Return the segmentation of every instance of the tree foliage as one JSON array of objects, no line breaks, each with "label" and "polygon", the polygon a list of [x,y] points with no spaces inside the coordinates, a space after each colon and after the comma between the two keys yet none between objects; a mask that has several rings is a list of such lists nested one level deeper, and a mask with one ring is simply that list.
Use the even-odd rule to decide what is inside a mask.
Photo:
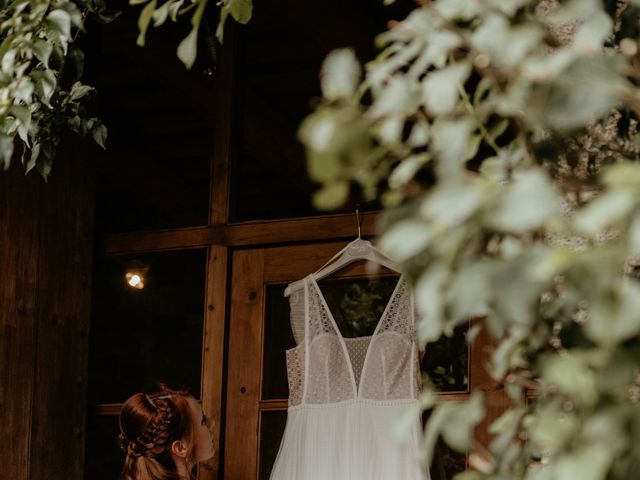
[{"label": "tree foliage", "polygon": [[[307,149],[309,174],[323,186],[314,198],[317,205],[328,209],[342,204],[355,183],[370,197],[381,196],[387,208],[380,245],[412,279],[420,312],[419,337],[430,343],[473,317],[482,319],[469,337],[471,343],[478,328],[485,328],[497,342],[489,367],[491,375],[505,386],[511,405],[490,429],[496,436],[485,455],[472,455],[474,470],[457,476],[457,480],[504,479],[550,480],[554,479],[623,480],[640,477],[640,285],[638,277],[640,246],[640,167],[638,155],[640,2],[587,0],[550,1],[528,0],[425,0],[405,20],[395,22],[376,39],[382,53],[363,69],[350,48],[335,51],[325,60],[321,75],[323,102],[302,124],[299,134]],[[434,408],[424,434],[428,458],[439,435],[456,450],[474,449],[473,428],[484,416],[482,392],[474,392],[468,402],[440,404],[432,390],[426,389],[421,408]]]},{"label": "tree foliage", "polygon": [[26,168],[27,172],[35,168],[46,179],[49,174],[62,133],[67,128],[84,136],[91,134],[95,141],[104,148],[107,130],[98,118],[90,116],[87,103],[95,93],[95,89],[81,82],[84,59],[84,53],[74,45],[75,38],[84,28],[84,19],[89,12],[104,22],[115,18],[116,13],[108,10],[102,0],[55,0],[49,1],[27,0],[0,1],[0,165],[7,169],[13,156],[16,143],[21,147],[21,159]]},{"label": "tree foliage", "polygon": [[[131,5],[145,5],[140,14],[138,24],[140,31],[137,41],[138,46],[144,46],[146,33],[152,22],[154,27],[158,27],[164,24],[168,19],[176,23],[181,16],[190,16],[191,29],[189,33],[180,43],[177,48],[177,56],[189,70],[192,67],[197,55],[198,39],[205,12],[210,0],[171,0],[161,3],[156,0],[129,0]],[[253,6],[251,0],[222,0],[216,4],[219,8],[219,19],[215,37],[222,43],[224,34],[224,27],[229,16],[241,24],[245,24],[251,19]]]},{"label": "tree foliage", "polygon": [[[9,168],[17,144],[27,172],[35,169],[46,179],[50,173],[62,133],[69,129],[83,136],[90,135],[104,149],[108,130],[97,117],[91,115],[89,105],[96,92],[94,88],[81,82],[85,54],[74,42],[84,27],[86,17],[90,14],[103,23],[111,21],[120,13],[108,8],[104,0],[0,0],[0,167]],[[177,55],[187,68],[191,68],[197,53],[198,35],[209,0],[168,0],[161,4],[156,0],[130,0],[131,5],[145,4],[138,21],[140,32],[137,41],[138,46],[144,46],[147,29],[150,25],[159,26],[169,19],[175,22],[181,16],[190,16],[192,28],[189,34],[177,47]],[[248,22],[252,12],[252,0],[222,0],[218,5],[220,9],[217,37],[222,42],[224,24],[229,15],[242,24]]]}]

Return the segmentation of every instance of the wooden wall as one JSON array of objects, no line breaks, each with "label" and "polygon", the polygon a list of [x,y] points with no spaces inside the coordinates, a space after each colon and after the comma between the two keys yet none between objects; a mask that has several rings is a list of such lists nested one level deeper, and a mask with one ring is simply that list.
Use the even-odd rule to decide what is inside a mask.
[{"label": "wooden wall", "polygon": [[14,480],[80,480],[83,474],[87,347],[90,307],[90,291],[93,221],[93,165],[86,152],[95,152],[95,148],[75,140],[60,151],[52,176],[46,184],[37,174],[24,175],[24,168],[17,159],[6,172],[0,171],[0,434],[5,446],[0,451],[1,477]]}]

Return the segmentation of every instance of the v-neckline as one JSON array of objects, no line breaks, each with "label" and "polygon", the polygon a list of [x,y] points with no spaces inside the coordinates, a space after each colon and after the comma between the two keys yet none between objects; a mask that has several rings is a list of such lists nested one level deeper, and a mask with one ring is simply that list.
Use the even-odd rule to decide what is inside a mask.
[{"label": "v-neckline", "polygon": [[[343,350],[349,370],[352,382],[355,398],[360,398],[361,387],[365,380],[367,361],[369,357],[372,345],[378,333],[381,324],[388,314],[390,307],[398,293],[401,284],[404,276],[400,275],[394,288],[370,338],[370,340],[366,350],[359,382],[356,385],[355,376],[355,372],[351,358],[347,349],[345,339],[337,324],[332,312],[318,283],[313,274],[309,274],[310,282],[314,287],[326,312],[332,326],[335,330]],[[361,338],[367,338],[367,336],[362,336],[358,337],[349,337],[354,339]],[[307,317],[306,321],[310,321]]]}]

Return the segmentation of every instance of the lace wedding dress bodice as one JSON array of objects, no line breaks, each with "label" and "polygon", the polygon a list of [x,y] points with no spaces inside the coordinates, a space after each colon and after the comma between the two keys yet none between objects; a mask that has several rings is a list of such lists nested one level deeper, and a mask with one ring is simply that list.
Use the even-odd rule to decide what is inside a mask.
[{"label": "lace wedding dress bodice", "polygon": [[416,400],[419,390],[419,370],[415,331],[415,320],[413,296],[404,279],[400,278],[372,336],[344,339],[314,277],[310,275],[304,279],[304,288],[290,297],[293,330],[298,346],[286,352],[290,396],[287,423],[281,447],[270,480],[423,480],[427,478],[418,462],[419,423],[412,428],[410,440],[402,445],[393,441],[391,431],[395,423]]}]

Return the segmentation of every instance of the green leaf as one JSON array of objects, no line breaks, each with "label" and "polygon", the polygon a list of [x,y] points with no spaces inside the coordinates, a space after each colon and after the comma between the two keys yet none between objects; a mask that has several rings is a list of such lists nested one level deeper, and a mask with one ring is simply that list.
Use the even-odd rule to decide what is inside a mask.
[{"label": "green leaf", "polygon": [[447,444],[456,450],[464,452],[470,447],[473,436],[473,429],[484,418],[484,404],[482,394],[478,391],[474,391],[468,400],[456,406],[458,408],[452,409],[443,425],[442,430],[443,437]]},{"label": "green leaf", "polygon": [[577,403],[588,405],[593,405],[597,400],[598,396],[596,374],[590,368],[584,356],[580,356],[578,352],[562,352],[561,354],[553,355],[548,355],[543,359],[542,364],[541,371],[545,381],[557,388],[559,392],[568,395]]},{"label": "green leaf", "polygon": [[440,70],[436,70],[428,75],[422,83],[423,101],[432,114],[436,115],[448,113],[455,107],[459,100],[461,90],[470,72],[470,66],[466,63],[458,63]]},{"label": "green leaf", "polygon": [[157,27],[163,24],[166,20],[169,14],[170,8],[173,4],[171,1],[167,1],[159,8],[152,13],[152,18],[154,22],[154,27]]},{"label": "green leaf", "polygon": [[472,18],[481,11],[480,5],[475,2],[469,2],[466,0],[441,0],[433,4],[440,15],[448,20],[468,20]]},{"label": "green leaf", "polygon": [[611,346],[625,341],[632,338],[640,333],[640,285],[635,281],[628,279],[623,281],[619,281],[610,292],[602,292],[600,296],[592,299],[588,317],[584,327],[585,335],[595,343],[605,346]]},{"label": "green leaf", "polygon": [[177,18],[180,8],[184,2],[184,0],[179,0],[177,1],[167,2],[170,3],[169,12],[170,17],[174,23],[177,21]]},{"label": "green leaf", "polygon": [[366,115],[372,119],[377,119],[384,116],[394,114],[409,115],[413,113],[418,109],[420,102],[420,89],[418,83],[404,76],[396,75],[391,78],[388,83],[379,93]]},{"label": "green leaf", "polygon": [[57,84],[57,80],[54,73],[50,70],[38,71],[40,70],[32,72],[32,77],[36,80],[35,89],[38,96],[43,104],[50,107],[50,101],[55,91]]},{"label": "green leaf", "polygon": [[157,0],[151,0],[143,9],[138,19],[139,34],[135,43],[142,48],[145,44],[145,40],[146,32],[150,23],[154,11],[157,4]]},{"label": "green leaf", "polygon": [[31,125],[31,111],[27,107],[15,105],[10,108],[10,112],[18,121],[18,133],[23,142],[28,145],[29,143],[28,136],[28,132]]},{"label": "green leaf", "polygon": [[48,67],[49,59],[53,50],[53,46],[48,42],[40,39],[34,40],[33,48],[34,54],[39,61],[46,67]]},{"label": "green leaf", "polygon": [[360,80],[361,72],[361,68],[359,63],[352,48],[333,50],[325,59],[322,65],[321,74],[321,86],[324,98],[331,101],[340,100],[347,100],[353,96]]},{"label": "green leaf", "polygon": [[621,60],[615,56],[592,55],[578,57],[559,75],[554,79],[552,85],[544,84],[536,88],[528,102],[527,109],[530,115],[543,121],[553,128],[562,131],[569,131],[573,129],[582,127],[588,122],[598,119],[607,114],[623,100],[630,93],[628,81],[618,72],[621,67]]},{"label": "green leaf", "polygon": [[560,479],[574,478],[582,480],[606,480],[609,468],[613,461],[613,457],[610,451],[606,446],[598,445],[585,445],[579,449],[562,456],[558,459],[554,469],[555,474],[555,478]]},{"label": "green leaf", "polygon": [[233,18],[238,22],[242,24],[248,23],[252,16],[252,5],[253,5],[251,0],[227,0],[226,4],[227,4],[230,12]]},{"label": "green leaf", "polygon": [[439,173],[443,178],[452,179],[461,175],[463,165],[468,159],[470,136],[474,127],[474,122],[469,118],[463,118],[459,120],[444,120],[438,119],[432,126],[433,150],[438,154],[438,161],[437,168]]},{"label": "green leaf", "polygon": [[194,28],[190,32],[180,43],[177,49],[177,56],[183,63],[189,70],[193,65],[195,61],[197,54],[197,48],[198,30]]},{"label": "green leaf", "polygon": [[390,188],[395,189],[402,187],[412,180],[415,175],[419,170],[423,166],[431,160],[431,155],[427,153],[419,153],[410,156],[401,161],[394,169],[389,177],[389,184]]},{"label": "green leaf", "polygon": [[50,11],[46,18],[50,25],[66,39],[70,39],[71,35],[71,15],[64,10],[58,9]]},{"label": "green leaf", "polygon": [[518,430],[521,420],[525,413],[525,409],[521,407],[506,410],[502,415],[492,422],[487,431],[495,436],[491,442],[490,447],[491,452],[495,455],[502,455],[514,440]]},{"label": "green leaf", "polygon": [[481,52],[489,57],[491,63],[501,67],[505,66],[510,67],[520,64],[539,43],[544,34],[541,28],[533,23],[512,27],[507,18],[498,14],[488,14],[480,27],[476,29],[471,38],[473,45]]},{"label": "green leaf", "polygon": [[479,182],[461,182],[451,181],[437,186],[426,198],[420,205],[419,213],[424,218],[432,222],[436,228],[448,228],[461,223],[471,216],[475,211],[482,207],[486,191],[483,185]]},{"label": "green leaf", "polygon": [[90,94],[95,92],[95,88],[87,85],[83,85],[80,81],[73,84],[73,85],[69,95],[70,100],[75,101],[79,100]]},{"label": "green leaf", "polygon": [[491,284],[486,280],[492,276],[493,268],[493,263],[483,260],[472,262],[466,262],[462,264],[452,280],[449,288],[446,297],[451,309],[450,318],[455,320],[486,316],[490,310],[489,306],[491,299]]},{"label": "green leaf", "polygon": [[443,329],[443,322],[444,296],[443,292],[448,282],[449,273],[447,268],[439,264],[435,264],[424,270],[416,283],[415,290],[416,305],[421,318],[418,324],[418,335],[419,341],[423,343],[435,341],[442,335]]},{"label": "green leaf", "polygon": [[596,52],[600,51],[611,32],[613,28],[613,20],[604,11],[599,11],[584,22],[580,26],[576,32],[573,39],[573,46],[583,52]]},{"label": "green leaf", "polygon": [[34,86],[28,77],[22,77],[12,91],[14,98],[24,104],[28,105],[32,103],[31,98],[34,90]]},{"label": "green leaf", "polygon": [[429,140],[430,136],[429,137],[430,128],[429,124],[423,119],[419,118],[413,126],[410,134],[407,140],[407,144],[411,147],[421,147],[426,146]]},{"label": "green leaf", "polygon": [[632,256],[636,257],[640,256],[640,215],[635,215],[632,220],[629,227],[629,235],[628,233],[629,241],[629,246],[630,252]]},{"label": "green leaf", "polygon": [[349,192],[349,182],[343,181],[341,182],[336,182],[325,185],[323,188],[315,193],[313,199],[314,206],[322,210],[333,210],[343,205],[347,200]]},{"label": "green leaf", "polygon": [[514,174],[514,180],[504,191],[494,209],[489,214],[492,224],[502,230],[514,232],[521,232],[541,227],[549,219],[561,211],[561,199],[546,174],[541,169],[531,169],[524,171],[519,171]]},{"label": "green leaf", "polygon": [[107,127],[101,123],[98,123],[92,130],[92,136],[95,142],[104,149],[106,149]]},{"label": "green leaf", "polygon": [[570,413],[564,412],[551,407],[544,407],[534,414],[525,419],[529,436],[535,448],[552,454],[562,449],[576,434],[579,428],[579,422],[577,418]]},{"label": "green leaf", "polygon": [[605,192],[599,195],[574,215],[574,224],[576,228],[580,233],[594,237],[603,232],[605,228],[614,225],[627,217],[638,203],[637,195],[636,191],[626,188],[618,188],[620,189]]},{"label": "green leaf", "polygon": [[189,70],[192,67],[197,55],[197,46],[198,32],[204,11],[207,4],[207,0],[198,0],[198,6],[191,20],[192,29],[185,39],[182,40],[178,47],[177,52],[178,57]]},{"label": "green leaf", "polygon": [[413,220],[404,220],[396,223],[384,233],[380,240],[379,246],[388,256],[398,262],[403,262],[424,250],[428,246],[434,235],[432,229],[424,222],[417,219]]},{"label": "green leaf", "polygon": [[5,135],[0,132],[0,164],[5,171],[9,168],[13,153],[14,149],[14,141],[13,137]]},{"label": "green leaf", "polygon": [[33,169],[36,167],[38,160],[40,156],[40,144],[38,143],[34,143],[33,148],[32,146],[30,158],[26,165],[26,173],[28,173]]}]

